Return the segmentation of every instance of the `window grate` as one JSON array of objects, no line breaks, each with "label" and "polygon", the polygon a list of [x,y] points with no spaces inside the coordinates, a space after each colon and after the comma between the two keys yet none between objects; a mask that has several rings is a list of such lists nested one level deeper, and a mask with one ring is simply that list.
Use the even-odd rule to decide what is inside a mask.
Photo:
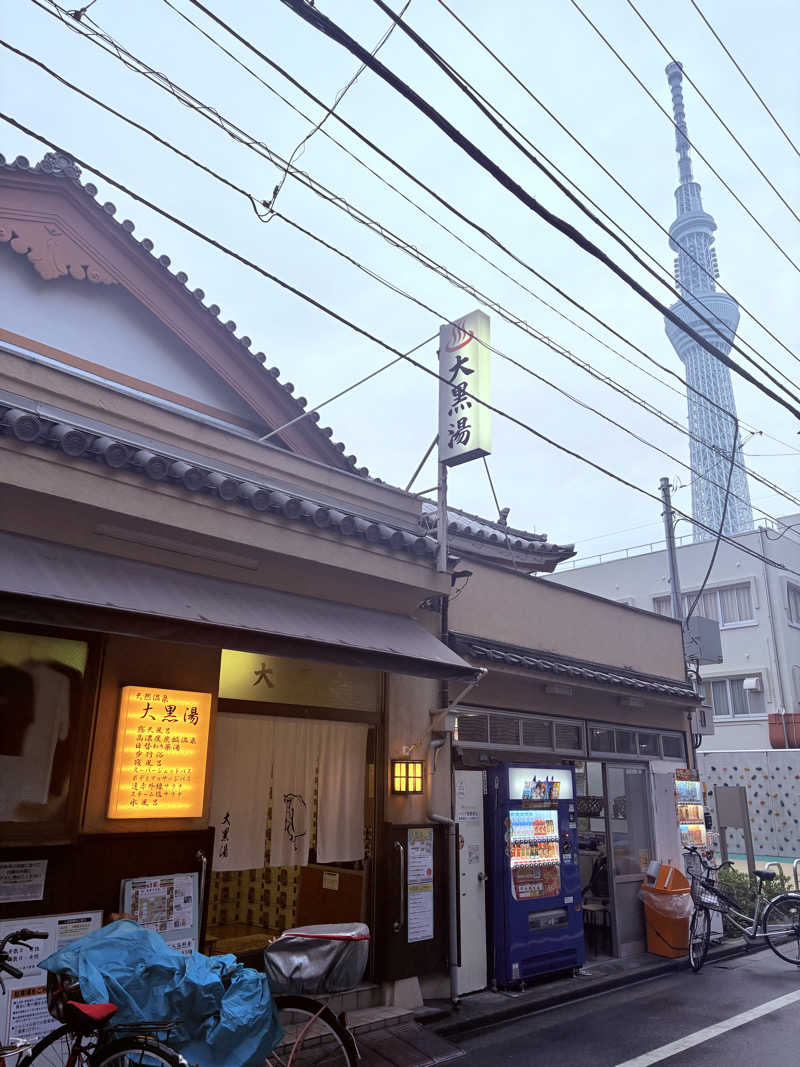
[{"label": "window grate", "polygon": [[498,715],[489,717],[489,740],[494,744],[520,747],[520,719]]},{"label": "window grate", "polygon": [[553,750],[552,724],[549,720],[526,719],[522,723],[522,741],[525,746],[549,751]]}]

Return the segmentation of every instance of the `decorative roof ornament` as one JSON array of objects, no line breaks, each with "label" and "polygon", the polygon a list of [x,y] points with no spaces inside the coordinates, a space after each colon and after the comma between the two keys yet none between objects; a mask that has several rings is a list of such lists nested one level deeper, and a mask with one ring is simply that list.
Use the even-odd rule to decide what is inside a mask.
[{"label": "decorative roof ornament", "polygon": [[76,181],[80,181],[81,170],[69,156],[58,152],[47,152],[34,168],[37,172],[63,176]]}]

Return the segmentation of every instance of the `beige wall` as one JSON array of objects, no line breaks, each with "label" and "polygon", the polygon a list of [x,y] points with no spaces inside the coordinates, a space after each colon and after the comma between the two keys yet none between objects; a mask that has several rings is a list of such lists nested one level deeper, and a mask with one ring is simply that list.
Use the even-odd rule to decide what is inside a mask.
[{"label": "beige wall", "polygon": [[481,636],[524,647],[681,680],[685,678],[680,626],[671,620],[640,612],[538,579],[525,578],[497,569],[492,569],[469,561],[467,567],[473,573],[463,592],[450,605],[450,628],[455,631]]}]

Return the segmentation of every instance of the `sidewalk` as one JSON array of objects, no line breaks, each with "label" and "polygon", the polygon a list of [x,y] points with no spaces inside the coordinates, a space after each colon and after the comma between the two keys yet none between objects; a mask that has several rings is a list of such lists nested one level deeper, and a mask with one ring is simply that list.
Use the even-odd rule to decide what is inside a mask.
[{"label": "sidewalk", "polygon": [[[603,959],[587,962],[581,975],[553,980],[544,978],[523,993],[483,991],[465,996],[455,1010],[449,1001],[428,1001],[424,1008],[415,1013],[415,1018],[440,1035],[449,1037],[480,1029],[572,1001],[592,996],[630,984],[647,980],[679,970],[686,970],[687,978],[691,976],[687,957],[676,959],[665,959],[645,952],[622,959]],[[748,950],[740,939],[709,948],[706,967],[720,960],[742,955]],[[750,948],[751,953],[767,946],[761,945]]]}]

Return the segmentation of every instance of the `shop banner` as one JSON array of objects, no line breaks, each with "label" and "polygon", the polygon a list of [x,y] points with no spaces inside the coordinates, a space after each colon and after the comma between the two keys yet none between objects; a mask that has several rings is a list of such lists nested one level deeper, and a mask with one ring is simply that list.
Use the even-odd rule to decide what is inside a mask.
[{"label": "shop banner", "polygon": [[24,972],[20,980],[3,975],[7,995],[0,997],[0,1044],[7,1044],[15,1040],[37,1041],[60,1024],[50,1016],[47,1006],[46,987],[46,973],[39,968],[39,961],[92,931],[100,929],[102,922],[102,911],[19,918],[0,922],[0,939],[11,932],[24,927],[48,933],[47,939],[30,941],[30,949],[23,946],[7,946],[12,964]]},{"label": "shop banner", "polygon": [[210,822],[215,828],[215,838],[212,869],[222,871],[254,870],[264,868],[269,794],[272,772],[274,729],[275,720],[256,715],[219,714],[216,722],[214,768]]},{"label": "shop banner", "polygon": [[317,849],[317,862],[324,863],[358,861],[364,857],[364,798],[365,794],[367,725],[354,723],[331,722],[323,724],[319,761]]}]

